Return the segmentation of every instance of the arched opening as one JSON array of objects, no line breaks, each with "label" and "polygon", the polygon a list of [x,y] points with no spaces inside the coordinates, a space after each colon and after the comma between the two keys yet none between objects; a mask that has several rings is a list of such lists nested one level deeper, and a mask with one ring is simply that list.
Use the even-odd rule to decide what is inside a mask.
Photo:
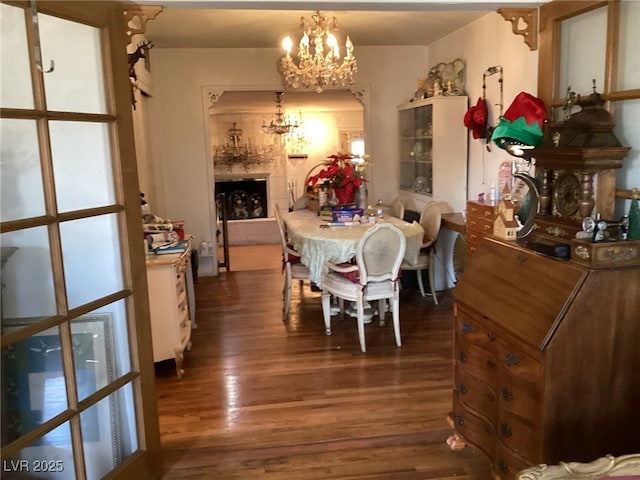
[{"label": "arched opening", "polygon": [[[278,242],[274,211],[276,204],[286,211],[304,191],[304,181],[309,171],[329,155],[357,145],[361,148],[363,141],[366,149],[369,105],[368,87],[353,87],[346,89],[328,89],[320,94],[306,91],[283,92],[282,105],[285,116],[300,125],[295,135],[275,135],[262,132],[262,124],[269,124],[276,114],[276,91],[281,91],[281,87],[272,88],[260,87],[252,90],[230,87],[205,87],[205,98],[208,103],[207,111],[209,164],[209,185],[212,219],[215,223],[216,238],[204,261],[213,261],[215,274],[218,266],[228,267],[228,259],[218,257],[218,246],[222,248],[225,238],[220,210],[221,198],[218,194],[223,188],[227,194],[225,200],[230,209],[227,216],[227,245],[247,245]],[[234,142],[238,149],[238,154],[224,154]],[[255,181],[256,190],[251,189],[251,181]],[[262,211],[265,215],[256,216],[255,211]]]}]

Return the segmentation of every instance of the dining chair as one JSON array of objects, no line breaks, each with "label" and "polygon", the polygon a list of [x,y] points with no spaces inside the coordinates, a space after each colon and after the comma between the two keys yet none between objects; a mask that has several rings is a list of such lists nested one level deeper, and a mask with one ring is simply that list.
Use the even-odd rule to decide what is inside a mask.
[{"label": "dining chair", "polygon": [[392,203],[393,211],[393,216],[400,219],[404,220],[404,216],[405,208],[403,203],[400,197],[396,197],[393,201]]},{"label": "dining chair", "polygon": [[337,297],[340,308],[340,313],[344,316],[344,300],[356,302],[358,336],[362,352],[366,352],[364,324],[364,306],[365,302],[378,300],[379,325],[384,326],[386,307],[386,299],[390,300],[396,345],[401,346],[399,314],[399,273],[406,246],[406,238],[402,231],[391,223],[379,223],[367,230],[358,243],[356,250],[355,263],[346,263],[338,265],[331,262],[325,262],[327,270],[322,277],[322,304],[326,335],[331,335],[331,295]]},{"label": "dining chair", "polygon": [[402,264],[402,271],[416,271],[419,288],[422,296],[426,296],[423,283],[423,271],[428,269],[429,279],[430,293],[436,305],[438,304],[435,288],[435,277],[434,273],[436,240],[441,226],[441,211],[438,202],[432,201],[427,204],[421,213],[419,222],[425,231],[422,244],[416,264],[410,264],[404,260]]},{"label": "dining chair", "polygon": [[275,204],[275,214],[282,245],[282,252],[283,272],[285,275],[285,281],[283,289],[283,318],[285,321],[288,316],[290,305],[292,285],[293,280],[299,280],[302,288],[303,280],[310,280],[310,273],[308,268],[300,262],[300,253],[295,250],[288,242],[285,225],[280,212],[278,204]]}]

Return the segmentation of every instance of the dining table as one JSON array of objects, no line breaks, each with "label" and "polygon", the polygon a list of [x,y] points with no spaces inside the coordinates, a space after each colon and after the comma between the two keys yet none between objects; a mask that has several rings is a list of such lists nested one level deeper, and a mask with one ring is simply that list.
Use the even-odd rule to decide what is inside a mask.
[{"label": "dining table", "polygon": [[[288,241],[300,255],[300,262],[309,268],[310,280],[320,288],[322,283],[322,275],[325,270],[325,261],[338,264],[350,261],[356,254],[356,250],[359,240],[369,228],[373,227],[368,218],[366,223],[348,222],[341,225],[310,210],[294,210],[283,215],[283,219],[286,226]],[[410,223],[392,216],[378,216],[374,218],[376,223],[383,222],[391,223],[398,227],[404,234],[406,238],[406,249],[404,259],[410,264],[416,264],[424,236],[424,230],[420,224],[415,221]]]}]

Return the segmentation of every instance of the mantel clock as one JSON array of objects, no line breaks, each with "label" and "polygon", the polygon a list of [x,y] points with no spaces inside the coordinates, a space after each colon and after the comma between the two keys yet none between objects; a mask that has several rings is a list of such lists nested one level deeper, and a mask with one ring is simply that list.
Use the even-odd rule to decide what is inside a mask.
[{"label": "mantel clock", "polygon": [[574,104],[581,107],[581,111],[570,116],[565,122],[548,125],[542,146],[531,151],[531,156],[535,158],[540,186],[540,210],[536,218],[535,235],[548,237],[568,244],[581,229],[582,221],[585,217],[598,217],[609,220],[614,217],[616,181],[616,169],[621,168],[623,160],[629,151],[630,147],[623,147],[612,132],[614,127],[610,114],[603,107],[604,101],[595,91],[584,100],[579,97]]}]

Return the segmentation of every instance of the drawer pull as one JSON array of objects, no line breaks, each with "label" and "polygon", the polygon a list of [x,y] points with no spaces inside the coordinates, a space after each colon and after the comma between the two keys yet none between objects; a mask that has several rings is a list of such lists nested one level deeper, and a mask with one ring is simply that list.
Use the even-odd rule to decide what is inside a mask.
[{"label": "drawer pull", "polygon": [[505,355],[505,364],[509,367],[517,366],[519,363],[518,357],[515,354],[509,353]]},{"label": "drawer pull", "polygon": [[462,382],[459,386],[459,390],[462,395],[463,395],[467,393],[467,388]]},{"label": "drawer pull", "polygon": [[473,332],[474,328],[472,324],[464,322],[462,327],[462,331],[464,334],[468,334]]},{"label": "drawer pull", "polygon": [[499,459],[497,462],[497,464],[499,468],[502,473],[507,473],[509,472],[509,468],[505,461],[503,459]]},{"label": "drawer pull", "polygon": [[487,217],[491,217],[493,214],[493,212],[485,210],[483,213],[484,216]]},{"label": "drawer pull", "polygon": [[456,424],[461,426],[465,424],[463,416],[459,415],[455,415],[455,420]]},{"label": "drawer pull", "polygon": [[503,386],[502,388],[501,386],[501,392],[502,396],[505,401],[510,401],[513,399],[513,395],[508,388]]},{"label": "drawer pull", "polygon": [[509,425],[505,423],[501,423],[501,428],[500,426],[501,434],[505,437],[511,437],[512,435],[512,431]]},{"label": "drawer pull", "polygon": [[492,230],[493,229],[493,225],[484,225],[483,228],[486,231]]},{"label": "drawer pull", "polygon": [[467,359],[467,356],[465,352],[460,352],[459,357],[461,363],[466,363]]},{"label": "drawer pull", "polygon": [[496,337],[494,333],[492,332],[488,332],[487,334],[488,340],[492,342],[495,341]]}]

